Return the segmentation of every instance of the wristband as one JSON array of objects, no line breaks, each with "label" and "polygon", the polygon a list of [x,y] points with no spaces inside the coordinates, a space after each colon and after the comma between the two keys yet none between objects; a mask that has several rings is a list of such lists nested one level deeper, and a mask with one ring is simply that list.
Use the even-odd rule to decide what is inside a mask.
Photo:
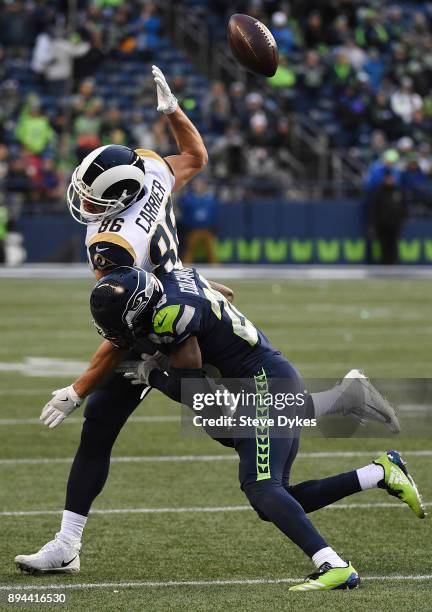
[{"label": "wristband", "polygon": [[83,403],[84,399],[79,396],[76,392],[72,384],[66,389],[69,397],[73,402],[75,405],[79,406]]}]

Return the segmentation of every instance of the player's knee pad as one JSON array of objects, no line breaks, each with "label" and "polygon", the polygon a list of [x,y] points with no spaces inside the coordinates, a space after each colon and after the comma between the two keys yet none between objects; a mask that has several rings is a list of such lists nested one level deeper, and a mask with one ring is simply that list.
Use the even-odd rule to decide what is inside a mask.
[{"label": "player's knee pad", "polygon": [[274,497],[278,495],[279,490],[283,488],[281,484],[271,479],[259,481],[246,484],[243,489],[250,503],[261,519],[267,521],[269,520],[266,514],[266,509],[270,503],[271,504]]},{"label": "player's knee pad", "polygon": [[258,517],[262,520],[266,522],[271,522],[269,518],[260,510],[252,506]]},{"label": "player's knee pad", "polygon": [[101,422],[116,421],[121,411],[121,406],[109,396],[109,394],[104,391],[96,391],[89,396],[86,403],[84,411],[84,415],[87,419]]},{"label": "player's knee pad", "polygon": [[234,442],[233,438],[211,438],[214,440],[219,443],[225,447],[230,448],[234,448]]}]

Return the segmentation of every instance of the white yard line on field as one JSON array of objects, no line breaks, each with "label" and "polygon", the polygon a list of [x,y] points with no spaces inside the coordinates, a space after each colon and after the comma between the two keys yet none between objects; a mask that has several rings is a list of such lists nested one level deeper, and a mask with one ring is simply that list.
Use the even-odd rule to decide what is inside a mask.
[{"label": "white yard line on field", "polygon": [[[224,461],[226,460],[231,461],[239,459],[235,454],[229,455],[224,455],[189,455],[135,456],[119,456],[111,458],[111,462],[118,463],[152,463],[167,462],[169,463],[203,461],[203,462]],[[31,459],[25,458],[19,459],[0,459],[0,465],[25,465],[50,464],[59,463],[57,464],[71,463],[74,458],[43,458]]]},{"label": "white yard line on field", "polygon": [[22,362],[0,362],[0,372],[16,372],[28,377],[59,377],[78,376],[88,366],[87,362],[75,360],[39,357],[33,357],[29,356],[24,358]]},{"label": "white yard line on field", "polygon": [[[176,415],[144,415],[142,416],[138,416],[130,417],[127,422],[136,423],[140,422],[144,423],[151,422],[180,422],[180,416]],[[3,419],[0,419],[0,427],[2,426],[31,425],[41,425],[41,422],[39,418],[7,418]],[[83,417],[69,417],[64,422],[64,424],[82,424],[84,419]]]},{"label": "white yard line on field", "polygon": [[[155,508],[130,508],[108,509],[97,509],[91,510],[91,514],[100,514],[104,515],[115,514],[171,514],[194,513],[211,513],[234,512],[251,511],[252,507],[248,505],[237,505],[235,506],[195,507],[177,507]],[[346,510],[383,508],[402,509],[408,509],[408,506],[401,503],[383,502],[381,503],[367,503],[333,504],[322,509],[324,510]],[[7,516],[16,517],[60,515],[63,510],[31,510],[29,511],[6,511],[0,512],[0,516],[9,517]],[[425,503],[424,506],[430,506],[432,503]]]},{"label": "white yard line on field", "polygon": [[0,389],[0,396],[32,396],[42,394],[46,395],[47,393],[46,388],[40,388],[42,389],[37,388],[15,389]]},{"label": "white yard line on field", "polygon": [[[31,584],[29,585],[0,585],[0,591],[23,591],[76,589],[125,588],[184,587],[240,586],[270,584],[290,584],[304,581],[304,578],[268,578],[250,579],[246,578],[232,579],[225,579],[202,581],[194,580],[186,581],[144,581],[122,582],[76,583],[56,583],[40,585]],[[371,581],[430,581],[432,578],[432,574],[414,574],[411,575],[360,576],[362,580]]]},{"label": "white yard line on field", "polygon": [[[232,454],[198,455],[173,455],[151,456],[115,456],[111,458],[111,462],[116,463],[151,463],[168,462],[168,463],[187,462],[238,461],[237,454]],[[339,458],[372,457],[385,451],[381,450],[372,451],[323,451],[299,453],[295,459]],[[0,459],[0,465],[28,465],[51,464],[67,464],[73,461],[73,457],[63,458],[53,457],[55,458],[16,458]],[[432,450],[406,450],[401,452],[404,457],[427,457],[432,456]]]},{"label": "white yard line on field", "polygon": [[[419,414],[425,414],[429,415],[431,412],[431,407],[427,404],[400,404],[398,407],[398,412],[403,419],[412,418],[418,418]],[[135,423],[160,422],[181,422],[181,415],[177,414],[165,415],[161,414],[159,415],[139,415],[131,416],[127,422]],[[41,425],[41,421],[36,417],[13,417],[9,418],[0,418],[0,427],[5,426]],[[63,424],[81,424],[84,420],[84,415],[77,417],[70,417],[66,419]],[[4,395],[8,395],[13,392],[6,390],[0,390],[0,396]],[[20,390],[19,395],[27,395],[26,390]],[[34,392],[27,394],[34,396]]]},{"label": "white yard line on field", "polygon": [[[235,512],[253,510],[250,506],[245,505],[243,506],[204,507],[189,507],[155,508],[131,508],[109,509],[97,509],[91,510],[91,514],[99,514],[103,515],[116,514],[172,514],[195,513],[208,513]],[[42,516],[57,515],[62,513],[62,511],[56,510],[39,510],[37,511],[10,511],[0,512],[0,516]]]}]

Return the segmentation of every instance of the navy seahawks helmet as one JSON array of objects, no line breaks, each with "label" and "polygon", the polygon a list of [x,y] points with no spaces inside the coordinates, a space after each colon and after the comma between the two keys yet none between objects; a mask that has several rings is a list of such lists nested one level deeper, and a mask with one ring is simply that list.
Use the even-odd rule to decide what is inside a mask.
[{"label": "navy seahawks helmet", "polygon": [[116,215],[136,202],[144,188],[145,170],[143,159],[133,150],[128,147],[120,145],[106,145],[96,149],[86,156],[81,163],[74,171],[67,192],[68,207],[74,219],[83,224],[98,222]]},{"label": "navy seahawks helmet", "polygon": [[163,293],[163,288],[156,276],[141,269],[123,266],[116,269],[111,273],[101,278],[94,287],[90,299],[90,308],[96,328],[103,337],[119,348],[131,348],[135,342],[149,332],[152,318],[153,308],[161,298]]}]

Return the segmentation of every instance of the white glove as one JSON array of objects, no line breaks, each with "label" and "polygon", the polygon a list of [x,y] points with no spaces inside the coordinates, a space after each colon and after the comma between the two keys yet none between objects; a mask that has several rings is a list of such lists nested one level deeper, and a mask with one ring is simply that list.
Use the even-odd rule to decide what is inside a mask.
[{"label": "white glove", "polygon": [[70,386],[57,390],[52,393],[53,397],[44,407],[40,416],[41,422],[50,428],[54,428],[61,424],[65,418],[69,416],[73,411],[83,403],[84,399],[78,396],[71,384]]},{"label": "white glove", "polygon": [[176,98],[172,93],[163,73],[157,66],[153,65],[152,68],[152,72],[156,85],[158,106],[157,107],[158,111],[168,115],[174,113],[178,106],[178,102]]},{"label": "white glove", "polygon": [[149,377],[151,372],[155,369],[161,369],[158,359],[153,355],[149,355],[144,353],[141,355],[142,361],[130,362],[131,368],[124,375],[125,378],[130,380],[132,385],[149,385]]}]

